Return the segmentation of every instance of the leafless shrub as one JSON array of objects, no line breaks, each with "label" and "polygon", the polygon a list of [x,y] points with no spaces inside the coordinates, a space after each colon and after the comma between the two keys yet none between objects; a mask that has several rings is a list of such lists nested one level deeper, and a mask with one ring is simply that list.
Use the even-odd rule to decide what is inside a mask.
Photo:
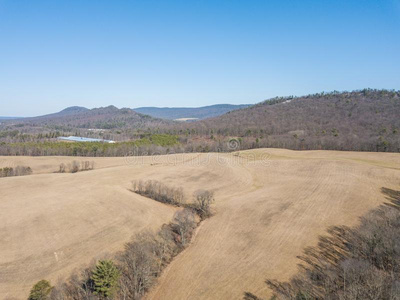
[{"label": "leafless shrub", "polygon": [[169,187],[162,183],[158,181],[154,180],[149,180],[145,182],[140,180],[138,181],[132,181],[132,191],[139,194],[150,198],[160,202],[180,206],[185,202],[183,190],[182,188],[177,188]]},{"label": "leafless shrub", "polygon": [[184,248],[190,240],[192,236],[193,232],[197,225],[196,219],[195,215],[192,210],[186,208],[182,210],[177,212],[174,217],[173,227],[174,231],[178,234],[178,241]]},{"label": "leafless shrub", "polygon": [[123,299],[140,299],[149,288],[153,285],[156,278],[160,271],[160,260],[158,244],[154,235],[150,233],[145,233],[136,236],[133,242],[127,243],[123,252],[118,257],[119,266],[121,271],[120,286],[120,292],[123,296]]},{"label": "leafless shrub", "polygon": [[211,211],[210,207],[213,202],[215,201],[214,197],[214,193],[212,191],[204,190],[199,190],[194,193],[194,197],[196,202],[196,209],[200,217],[203,219],[207,218],[211,216]]},{"label": "leafless shrub", "polygon": [[119,267],[121,271],[120,286],[120,295],[121,299],[141,299],[144,294],[155,284],[157,278],[163,269],[185,246],[189,241],[197,224],[194,213],[189,209],[184,209],[176,214],[173,222],[164,226],[156,235],[150,232],[146,232],[136,235],[133,240],[125,245],[125,250],[119,254],[117,259]]},{"label": "leafless shrub", "polygon": [[21,166],[17,166],[15,169],[14,174],[15,172],[15,176],[19,176],[28,175],[32,174],[32,169],[29,167]]},{"label": "leafless shrub", "polygon": [[65,173],[66,171],[66,165],[63,163],[61,163],[59,167],[59,173]]},{"label": "leafless shrub", "polygon": [[90,267],[84,269],[79,272],[72,274],[69,279],[64,282],[60,282],[54,287],[50,296],[50,300],[65,300],[69,299],[78,300],[99,300],[98,296],[93,295],[94,285],[91,279],[91,272],[94,264],[91,264]]},{"label": "leafless shrub", "polygon": [[172,227],[172,223],[168,224],[164,224],[160,230],[157,235],[156,240],[158,247],[159,259],[160,257],[159,264],[159,268],[160,272],[172,259],[175,256],[179,253],[179,249],[176,242],[176,235],[173,231]]},{"label": "leafless shrub", "polygon": [[92,170],[94,169],[94,162],[92,161],[82,161],[81,163],[81,167],[80,169],[81,171]]},{"label": "leafless shrub", "polygon": [[18,166],[15,168],[8,167],[2,168],[0,168],[0,177],[22,176],[32,174],[32,170],[30,167],[22,166]]},{"label": "leafless shrub", "polygon": [[63,163],[62,162],[59,166],[59,173],[64,173],[68,171],[70,173],[76,173],[82,171],[94,170],[94,162],[92,161],[84,161],[80,162],[76,161],[72,161],[72,162],[67,165],[66,165]]},{"label": "leafless shrub", "polygon": [[75,173],[79,171],[80,170],[79,166],[79,162],[77,161],[73,161],[73,162],[69,164],[69,167],[70,173]]}]

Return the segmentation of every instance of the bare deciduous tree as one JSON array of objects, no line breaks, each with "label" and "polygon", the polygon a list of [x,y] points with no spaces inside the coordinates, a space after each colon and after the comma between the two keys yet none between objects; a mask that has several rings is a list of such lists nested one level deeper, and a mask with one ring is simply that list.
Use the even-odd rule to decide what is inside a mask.
[{"label": "bare deciduous tree", "polygon": [[214,197],[214,193],[212,191],[204,190],[199,190],[194,193],[194,195],[196,203],[196,207],[198,211],[201,218],[203,219],[208,217],[212,215],[211,214],[210,205],[215,201]]},{"label": "bare deciduous tree", "polygon": [[59,173],[65,173],[66,171],[66,165],[63,163],[61,163],[59,167]]},{"label": "bare deciduous tree", "polygon": [[183,247],[185,247],[190,239],[194,229],[196,226],[195,216],[191,209],[187,209],[187,208],[177,212],[174,217],[174,221],[176,230],[179,235],[179,240]]},{"label": "bare deciduous tree", "polygon": [[184,204],[185,200],[183,190],[182,188],[169,187],[162,183],[158,181],[154,180],[149,180],[145,182],[140,180],[138,181],[132,181],[132,191],[139,194],[150,198],[160,202],[179,206]]},{"label": "bare deciduous tree", "polygon": [[143,294],[151,287],[159,271],[159,264],[156,249],[156,244],[154,241],[154,235],[148,233],[146,234],[137,235],[134,242],[127,243],[124,251],[118,258],[119,263],[122,273],[120,283],[121,292],[125,299],[140,299]]},{"label": "bare deciduous tree", "polygon": [[[127,243],[124,250],[115,256],[116,266],[120,275],[118,285],[118,289],[114,299],[133,300],[137,300],[141,299],[151,286],[155,284],[157,278],[165,266],[181,251],[188,245],[200,218],[196,215],[197,209],[187,207],[180,210],[175,214],[172,222],[163,225],[161,229],[157,234],[147,231],[136,235],[131,242]],[[67,281],[57,284],[50,296],[50,300],[98,300],[103,298],[96,294],[97,285],[93,282],[94,275],[93,269],[96,264],[94,261],[90,267],[85,269],[79,273],[72,275]],[[132,183],[132,188],[137,192],[148,194],[163,201],[166,201],[164,197],[169,197],[174,201],[178,201],[182,202],[183,197],[183,193],[182,189],[171,189],[157,182],[152,181],[143,183],[142,181],[136,181]],[[200,207],[206,212],[213,199],[213,193],[208,191],[201,191],[197,195]]]},{"label": "bare deciduous tree", "polygon": [[22,166],[18,166],[14,168],[10,167],[0,168],[0,177],[21,176],[28,175],[32,174],[32,170],[30,167]]}]

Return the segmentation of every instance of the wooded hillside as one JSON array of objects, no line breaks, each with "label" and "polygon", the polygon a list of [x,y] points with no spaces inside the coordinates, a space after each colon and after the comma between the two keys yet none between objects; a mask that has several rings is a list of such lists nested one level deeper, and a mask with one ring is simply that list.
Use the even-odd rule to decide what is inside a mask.
[{"label": "wooded hillside", "polygon": [[361,91],[324,93],[298,97],[287,97],[270,99],[248,108],[228,113],[222,116],[189,124],[181,125],[180,130],[194,132],[199,135],[218,136],[228,136],[241,138],[243,148],[266,147],[274,147],[294,149],[322,149],[345,150],[380,151],[391,151],[398,152],[400,148],[400,91],[373,90],[367,89]]},{"label": "wooded hillside", "polygon": [[[270,99],[250,107],[229,112],[221,116],[193,122],[177,122],[159,119],[137,113],[130,109],[119,109],[113,106],[88,110],[80,107],[74,107],[55,114],[34,118],[4,121],[0,126],[0,152],[6,155],[30,152],[28,148],[43,149],[43,145],[35,145],[31,143],[53,143],[58,136],[72,135],[113,140],[119,142],[130,142],[135,141],[134,145],[146,145],[146,149],[138,152],[150,155],[156,153],[185,152],[234,151],[255,148],[282,148],[298,150],[336,150],[400,152],[400,91],[376,90],[367,89],[359,91],[322,93],[299,97],[283,97]],[[171,136],[176,142],[171,150],[171,145],[165,148],[158,144],[152,147],[151,143],[136,143],[142,139],[147,139],[150,135]],[[98,151],[85,151],[86,155],[101,155]],[[64,149],[59,154],[66,155],[71,152]],[[57,155],[57,151],[51,150],[52,155]],[[114,152],[125,155],[122,150]],[[50,149],[61,149],[58,145]],[[102,155],[108,155],[108,151],[103,151]],[[135,152],[128,147],[128,152]],[[33,151],[40,153],[48,153],[41,151]]]}]

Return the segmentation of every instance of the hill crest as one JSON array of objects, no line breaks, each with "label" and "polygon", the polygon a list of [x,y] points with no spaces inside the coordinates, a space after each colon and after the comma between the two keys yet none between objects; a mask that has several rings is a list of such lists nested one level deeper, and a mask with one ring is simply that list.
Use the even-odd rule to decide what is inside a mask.
[{"label": "hill crest", "polygon": [[154,117],[172,120],[183,119],[205,119],[214,117],[222,115],[228,112],[252,106],[249,104],[234,105],[230,104],[215,104],[217,105],[212,105],[200,107],[144,107],[134,108],[133,110],[139,113],[145,114]]}]

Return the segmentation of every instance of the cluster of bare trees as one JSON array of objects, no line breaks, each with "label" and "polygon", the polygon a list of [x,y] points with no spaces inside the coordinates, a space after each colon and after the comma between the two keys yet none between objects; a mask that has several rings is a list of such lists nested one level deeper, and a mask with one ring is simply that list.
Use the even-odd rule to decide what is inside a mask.
[{"label": "cluster of bare trees", "polygon": [[211,204],[215,201],[213,192],[208,190],[199,190],[194,193],[195,202],[193,207],[194,207],[197,213],[200,217],[202,219],[204,219],[210,217],[212,213],[211,210]]},{"label": "cluster of bare trees", "polygon": [[[318,246],[307,248],[301,257],[302,263],[299,273],[288,282],[281,282],[269,279],[267,283],[275,294],[275,299],[314,299],[347,300],[365,299],[378,300],[387,299],[391,300],[400,299],[400,192],[384,188],[383,191],[391,202],[372,211],[361,219],[361,224],[355,228],[350,228],[343,226],[329,228],[328,235],[320,238]],[[260,299],[247,292],[244,299]]]},{"label": "cluster of bare trees", "polygon": [[170,187],[156,180],[149,180],[145,181],[137,180],[132,182],[132,191],[139,194],[152,199],[160,202],[178,206],[183,206],[192,209],[202,219],[209,218],[212,214],[211,209],[211,205],[214,201],[214,192],[207,190],[197,190],[193,195],[193,202],[187,204],[182,188],[178,188]]},{"label": "cluster of bare trees", "polygon": [[132,191],[139,194],[160,202],[175,205],[180,206],[185,203],[185,199],[184,194],[182,188],[177,188],[169,187],[162,183],[158,181],[154,180],[150,180],[143,182],[142,180],[132,181]]},{"label": "cluster of bare trees", "polygon": [[[46,295],[39,299],[44,300],[101,300],[105,299],[128,300],[137,300],[142,298],[145,294],[156,282],[163,269],[188,245],[198,224],[205,218],[211,216],[210,206],[214,200],[213,192],[201,189],[194,194],[194,202],[190,204],[184,204],[184,194],[182,189],[170,188],[157,181],[133,181],[132,185],[133,191],[161,202],[184,207],[179,209],[170,223],[166,224],[156,233],[148,231],[139,234],[126,244],[124,250],[114,256],[113,260],[100,261],[97,265],[93,263],[88,267],[72,275],[68,280],[58,283],[54,288],[46,281],[39,281],[32,290],[42,295],[38,289],[42,286]],[[94,280],[100,278],[100,283],[105,285],[99,287],[99,283]],[[98,293],[99,289],[105,292],[103,296]],[[105,265],[111,268],[105,270]],[[102,268],[98,269],[101,262]]]},{"label": "cluster of bare trees", "polygon": [[32,174],[32,170],[30,167],[22,166],[18,166],[14,168],[10,167],[0,168],[0,177],[21,176],[28,175]]},{"label": "cluster of bare trees", "polygon": [[129,242],[125,245],[125,249],[116,255],[113,260],[115,265],[118,269],[119,276],[115,294],[111,297],[104,298],[100,295],[95,293],[95,288],[93,280],[93,273],[95,269],[95,264],[74,274],[67,280],[59,283],[52,289],[50,294],[44,299],[55,300],[98,300],[102,299],[133,300],[141,299],[144,295],[156,282],[163,269],[170,263],[172,259],[186,247],[198,223],[198,219],[192,209],[185,208],[177,212],[172,222],[163,226],[159,232],[155,234],[151,232],[144,232],[137,235]]},{"label": "cluster of bare trees", "polygon": [[67,164],[61,163],[59,167],[59,173],[76,173],[80,171],[84,171],[93,170],[94,168],[95,163],[92,161],[80,161],[82,162],[76,161],[72,161],[71,163]]},{"label": "cluster of bare trees", "polygon": [[195,216],[190,209],[185,209],[177,213],[173,222],[165,226],[155,235],[151,233],[142,234],[136,237],[133,242],[127,244],[123,253],[118,256],[118,262],[121,268],[122,272],[120,288],[120,293],[123,299],[140,299],[156,282],[157,278],[161,272],[175,256],[185,248],[190,240],[197,223]]}]

